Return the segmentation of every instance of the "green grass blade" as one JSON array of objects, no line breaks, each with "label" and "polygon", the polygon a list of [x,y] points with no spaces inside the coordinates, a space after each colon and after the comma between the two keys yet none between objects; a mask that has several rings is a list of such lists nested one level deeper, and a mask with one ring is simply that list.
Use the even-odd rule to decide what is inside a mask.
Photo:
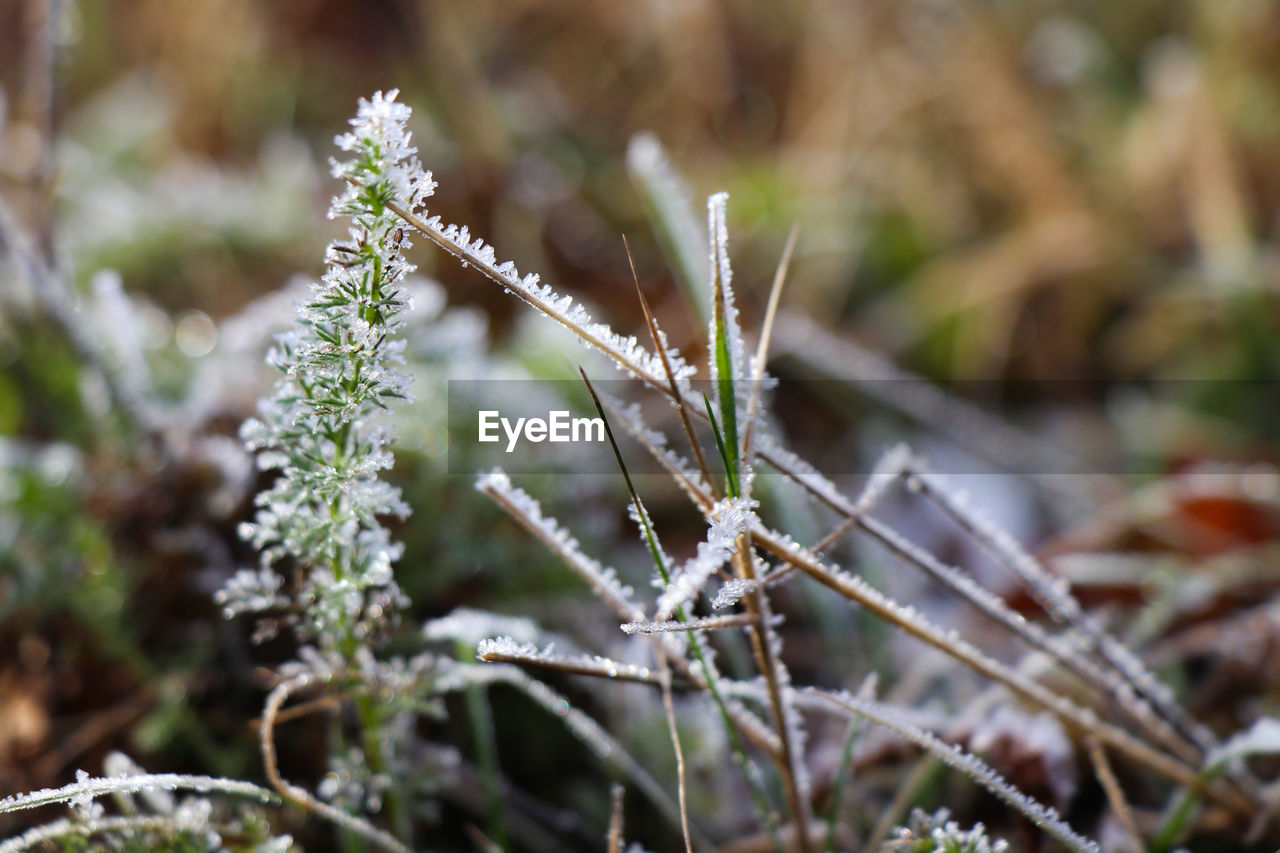
[{"label": "green grass blade", "polygon": [[740,491],[735,460],[730,457],[726,444],[725,437],[721,430],[709,399],[704,393],[703,399],[706,412],[713,434],[718,453],[725,471],[726,481],[726,492],[729,497],[740,497]]}]

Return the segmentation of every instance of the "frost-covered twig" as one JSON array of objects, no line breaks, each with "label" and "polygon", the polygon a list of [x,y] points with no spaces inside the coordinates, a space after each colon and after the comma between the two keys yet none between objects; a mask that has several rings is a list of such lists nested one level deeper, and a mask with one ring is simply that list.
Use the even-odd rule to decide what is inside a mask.
[{"label": "frost-covered twig", "polygon": [[513,485],[505,472],[497,469],[477,477],[476,489],[490,497],[571,567],[616,614],[626,621],[643,620],[644,610],[632,601],[632,590],[620,583],[614,569],[606,567],[582,552],[576,539],[553,518],[544,516],[540,504],[522,489]]},{"label": "frost-covered twig", "polygon": [[1077,651],[1075,647],[1052,638],[1041,628],[1015,612],[1000,598],[957,569],[944,563],[927,551],[914,545],[888,526],[871,517],[859,517],[859,526],[903,561],[920,569],[941,586],[969,603],[986,617],[1003,627],[1030,647],[1043,652],[1105,698],[1118,704],[1124,712],[1154,738],[1184,760],[1193,763],[1199,759],[1196,750],[1167,723],[1153,712],[1151,706],[1112,671],[1105,670]]},{"label": "frost-covered twig", "polygon": [[653,621],[624,623],[621,628],[626,634],[650,634],[672,632],[716,630],[730,628],[747,628],[757,624],[757,620],[746,614],[732,614],[728,615],[686,619],[682,621]]},{"label": "frost-covered twig", "polygon": [[[484,275],[546,316],[566,327],[586,345],[605,354],[622,370],[656,387],[665,384],[663,361],[637,342],[634,336],[622,337],[605,324],[595,321],[587,310],[568,296],[557,294],[550,286],[541,284],[537,273],[521,277],[513,261],[498,262],[493,248],[477,237],[473,242],[468,227],[443,223],[438,215],[423,219],[426,212],[425,203],[419,208],[391,199],[386,206],[440,248],[457,259],[465,266],[473,266]],[[682,389],[687,389],[689,377],[696,371],[676,353],[668,353],[668,360]],[[356,187],[361,186],[357,178],[349,178]]]},{"label": "frost-covered twig", "polygon": [[1100,853],[1097,844],[1075,832],[1056,811],[1025,795],[979,758],[939,739],[931,733],[911,723],[902,715],[883,705],[856,697],[847,693],[832,693],[811,688],[801,691],[799,699],[805,706],[819,710],[836,709],[855,714],[908,738],[950,766],[964,773],[999,798],[1026,816],[1055,840],[1077,853]]},{"label": "frost-covered twig", "polygon": [[1078,628],[1111,666],[1121,673],[1128,683],[1127,689],[1153,704],[1181,734],[1207,753],[1217,746],[1216,738],[1207,728],[1193,720],[1175,700],[1169,689],[1155,678],[1138,657],[1103,629],[1093,618],[1086,614],[1071,592],[1067,580],[1051,575],[1044,566],[1003,529],[989,521],[939,475],[930,471],[918,459],[913,461],[910,471],[921,490],[1014,573],[1046,611],[1055,619]]},{"label": "frost-covered twig", "polygon": [[476,647],[476,657],[488,663],[507,663],[546,669],[572,674],[590,676],[614,680],[656,684],[661,683],[660,674],[646,667],[628,664],[600,656],[576,655],[560,655],[549,649],[539,649],[535,644],[518,642],[507,636],[502,636],[482,640]]},{"label": "frost-covered twig", "polygon": [[10,796],[0,800],[0,814],[38,807],[59,802],[88,802],[104,794],[133,793],[149,790],[187,790],[199,793],[222,793],[248,797],[268,802],[275,800],[275,795],[260,786],[237,780],[195,775],[164,773],[91,778],[82,771],[76,782],[65,786]]},{"label": "frost-covered twig", "polygon": [[[727,194],[718,192],[707,201],[710,278],[713,303],[708,333],[709,370],[721,423],[714,422],[709,404],[706,408],[724,463],[728,499],[741,501],[749,508],[755,467],[740,438],[739,423],[745,424],[747,410],[745,380],[752,372],[747,361],[747,350],[741,330],[733,288],[726,219]],[[748,632],[753,658],[766,686],[771,723],[777,734],[780,748],[779,767],[788,804],[797,832],[796,837],[800,853],[807,853],[811,848],[809,833],[811,806],[810,787],[804,753],[806,735],[800,717],[792,704],[790,674],[781,657],[782,642],[774,629],[770,602],[762,588],[750,588],[744,596],[745,610],[756,622]],[[757,568],[748,519],[737,533],[729,556],[737,579],[751,585],[757,578]],[[725,515],[719,505],[706,515],[713,532]]]},{"label": "frost-covered twig", "polygon": [[[983,653],[953,631],[946,631],[933,625],[914,607],[901,605],[858,577],[825,564],[788,538],[763,528],[753,531],[753,538],[769,552],[793,565],[819,582],[928,644],[953,657],[980,673],[1000,683],[1059,717],[1069,727],[1094,734],[1102,741],[1133,760],[1177,782],[1199,789],[1206,787],[1194,769],[1123,730],[1098,719],[1092,711],[1081,707]],[[1231,791],[1214,788],[1209,791],[1223,804],[1248,812],[1253,810],[1251,805]]]}]

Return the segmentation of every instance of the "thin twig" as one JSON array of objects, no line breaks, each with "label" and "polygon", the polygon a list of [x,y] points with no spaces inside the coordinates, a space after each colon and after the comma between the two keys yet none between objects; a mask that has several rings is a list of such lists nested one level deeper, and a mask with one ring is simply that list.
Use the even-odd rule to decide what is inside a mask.
[{"label": "thin twig", "polygon": [[623,239],[637,294],[646,322],[654,348],[661,359],[669,382],[671,395],[675,402],[679,419],[699,470],[711,490],[713,497],[717,497],[711,471],[691,422],[681,393],[671,366],[664,339],[641,288],[629,245],[624,234]]},{"label": "thin twig", "polygon": [[658,648],[656,657],[659,665],[662,700],[668,730],[673,746],[676,761],[678,800],[680,812],[682,832],[686,853],[693,853],[693,849],[688,810],[685,760],[676,720],[672,695],[670,669],[661,648]]},{"label": "thin twig", "polygon": [[1137,828],[1132,811],[1117,780],[1101,743],[1093,736],[1085,736],[1084,743],[1097,777],[1112,807],[1125,830],[1130,835],[1135,850],[1143,850],[1142,837]]},{"label": "thin twig", "polygon": [[743,457],[750,461],[750,453],[758,409],[765,364],[781,296],[798,236],[798,225],[792,225],[771,286],[770,294],[756,354],[748,400],[747,417],[743,441]]},{"label": "thin twig", "polygon": [[506,648],[482,643],[477,652],[477,658],[488,663],[508,663],[525,666],[530,666],[568,674],[595,677],[610,680],[659,685],[661,681],[660,674],[646,667],[625,664],[599,657],[552,655],[520,648]]},{"label": "thin twig", "polygon": [[383,830],[317,799],[306,790],[287,781],[280,775],[274,741],[274,727],[282,707],[292,693],[317,683],[316,677],[310,674],[302,674],[280,682],[268,695],[264,708],[260,730],[260,748],[263,756],[265,773],[269,782],[284,797],[349,831],[354,832],[385,849],[399,853],[409,853],[409,848]]},{"label": "thin twig", "polygon": [[748,614],[731,614],[729,615],[687,619],[682,621],[640,622],[625,623],[620,627],[626,634],[648,634],[702,630],[712,630],[751,627],[759,622]]},{"label": "thin twig", "polygon": [[1080,629],[1094,645],[1107,663],[1117,671],[1141,697],[1149,702],[1187,739],[1203,753],[1209,753],[1217,744],[1216,738],[1206,727],[1196,722],[1173,699],[1167,688],[1158,682],[1141,661],[1086,614],[1064,583],[1050,574],[1036,559],[1008,534],[988,522],[957,498],[938,475],[926,470],[920,460],[913,460],[911,472],[922,492],[1020,579],[1040,605],[1054,618]]}]

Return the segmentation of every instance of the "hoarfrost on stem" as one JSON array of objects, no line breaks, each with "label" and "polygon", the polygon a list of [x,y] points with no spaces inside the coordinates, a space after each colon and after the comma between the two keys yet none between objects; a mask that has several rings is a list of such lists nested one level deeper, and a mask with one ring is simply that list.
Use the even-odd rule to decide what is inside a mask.
[{"label": "hoarfrost on stem", "polygon": [[435,183],[419,164],[406,123],[411,112],[390,91],[361,101],[350,132],[337,136],[336,145],[351,156],[332,161],[332,174],[345,182],[328,215],[350,219],[347,238],[332,242],[326,252],[327,271],[300,306],[292,328],[278,337],[268,360],[282,373],[272,396],[259,404],[259,417],[245,423],[241,435],[263,469],[279,469],[281,476],[255,499],[259,508],[254,523],[243,525],[240,533],[262,551],[262,572],[237,574],[218,597],[228,615],[279,607],[282,597],[268,575],[275,563],[289,555],[309,569],[293,600],[303,615],[297,627],[305,639],[349,653],[407,603],[392,575],[391,565],[402,553],[379,519],[409,514],[398,489],[379,479],[379,473],[391,467],[390,434],[372,422],[379,410],[408,397],[408,380],[394,368],[403,361],[404,342],[394,338],[410,305],[403,281],[415,268],[404,257],[410,233],[387,204],[418,205],[434,191]]}]

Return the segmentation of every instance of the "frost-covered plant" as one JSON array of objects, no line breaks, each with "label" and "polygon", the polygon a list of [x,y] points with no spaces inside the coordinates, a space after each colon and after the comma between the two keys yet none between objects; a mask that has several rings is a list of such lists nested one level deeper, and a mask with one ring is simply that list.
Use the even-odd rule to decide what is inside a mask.
[{"label": "frost-covered plant", "polygon": [[914,809],[908,825],[899,829],[897,839],[885,845],[884,850],[899,853],[1005,853],[1010,847],[1003,839],[991,840],[987,835],[984,827],[980,822],[967,830],[962,829],[957,822],[950,820],[950,811],[944,808],[931,815],[919,809]]},{"label": "frost-covered plant", "polygon": [[[406,225],[520,299],[674,404],[696,465],[685,459],[644,423],[638,410],[602,401],[591,387],[602,415],[619,424],[664,467],[702,515],[708,534],[693,558],[679,568],[667,554],[613,443],[631,499],[631,513],[656,569],[657,600],[651,603],[582,551],[576,540],[500,470],[481,475],[476,485],[577,572],[622,622],[622,629],[648,645],[654,667],[588,655],[565,655],[505,636],[479,645],[482,660],[656,685],[662,689],[675,754],[685,847],[700,846],[701,833],[688,816],[683,753],[671,696],[672,676],[705,695],[716,710],[763,827],[779,849],[785,828],[799,851],[815,849],[803,711],[870,721],[917,744],[986,788],[1071,850],[1097,850],[1053,811],[1021,792],[981,760],[909,720],[909,711],[818,688],[798,689],[792,685],[770,601],[770,589],[802,575],[939,651],[1086,738],[1101,777],[1107,750],[1244,815],[1257,812],[1247,779],[1211,784],[1197,773],[1215,741],[1184,712],[1138,658],[1126,651],[1030,553],[982,515],[906,447],[887,453],[859,498],[848,498],[832,481],[777,442],[759,408],[767,344],[785,268],[781,263],[758,349],[749,360],[731,288],[724,195],[709,199],[708,259],[710,398],[696,394],[690,379],[696,372],[668,342],[641,298],[653,350],[593,319],[583,306],[498,258],[492,246],[427,211],[422,195],[385,203]],[[936,582],[1035,652],[1034,665],[1012,666],[828,560],[823,553],[851,529],[859,531]],[[934,504],[1004,565],[1066,633],[1054,635],[1015,612],[1007,602],[871,515],[889,487],[901,483]],[[838,527],[809,548],[769,526],[754,509],[768,496],[751,494],[755,476],[761,467],[770,467],[839,516]],[[728,678],[715,664],[711,636],[716,632],[745,632],[757,673],[754,679]],[[1080,695],[1040,678],[1050,665],[1080,679]],[[715,441],[715,454],[703,455],[692,422],[707,424]],[[754,760],[766,757],[779,784],[772,787]],[[723,617],[697,614],[703,606],[739,609]],[[789,828],[773,802],[779,789],[785,801]],[[718,456],[718,471],[706,462]]]},{"label": "frost-covered plant", "polygon": [[[241,533],[262,551],[263,569],[270,569],[288,555],[305,568],[305,581],[294,593],[300,637],[350,656],[406,603],[390,567],[401,551],[379,519],[409,513],[398,490],[377,476],[392,465],[388,432],[370,421],[379,410],[407,397],[406,380],[397,370],[405,343],[394,336],[409,305],[401,284],[414,267],[403,256],[408,233],[386,204],[429,196],[435,184],[420,168],[404,122],[409,110],[394,100],[395,92],[361,102],[352,131],[337,138],[337,145],[352,158],[333,162],[333,175],[347,183],[333,202],[329,216],[350,219],[349,237],[332,243],[326,252],[327,271],[299,312],[294,328],[279,338],[268,359],[282,372],[273,396],[259,405],[259,418],[247,422],[241,434],[263,468],[282,472],[272,487],[256,496],[257,518]],[[279,604],[279,584],[272,572],[241,572],[218,596],[230,614]]]},{"label": "frost-covered plant", "polygon": [[[351,131],[336,138],[336,145],[351,156],[332,162],[333,176],[344,183],[328,214],[349,220],[348,237],[328,245],[326,273],[299,308],[293,327],[279,337],[267,360],[281,371],[273,396],[260,402],[259,417],[246,422],[241,434],[262,468],[281,472],[273,484],[258,495],[256,521],[242,525],[242,535],[262,551],[260,568],[239,570],[216,595],[228,618],[243,613],[286,613],[303,645],[297,662],[284,666],[263,718],[262,748],[272,782],[285,796],[386,848],[399,849],[395,838],[348,814],[386,810],[398,836],[408,837],[412,824],[403,799],[419,787],[407,784],[419,690],[430,657],[378,662],[371,651],[407,603],[391,571],[402,549],[381,521],[409,514],[398,489],[378,477],[392,466],[389,429],[374,422],[379,412],[407,398],[407,379],[398,372],[406,342],[395,337],[410,306],[405,279],[415,268],[403,256],[409,233],[387,207],[388,202],[413,203],[431,194],[434,184],[418,163],[405,122],[409,111],[390,93],[361,101]],[[325,803],[278,775],[272,731],[277,713],[292,692],[318,685],[338,685],[355,701],[362,730],[358,746],[336,749],[330,757],[332,784],[323,789],[336,805]],[[279,568],[287,558],[300,569],[300,582],[287,588]]]}]

